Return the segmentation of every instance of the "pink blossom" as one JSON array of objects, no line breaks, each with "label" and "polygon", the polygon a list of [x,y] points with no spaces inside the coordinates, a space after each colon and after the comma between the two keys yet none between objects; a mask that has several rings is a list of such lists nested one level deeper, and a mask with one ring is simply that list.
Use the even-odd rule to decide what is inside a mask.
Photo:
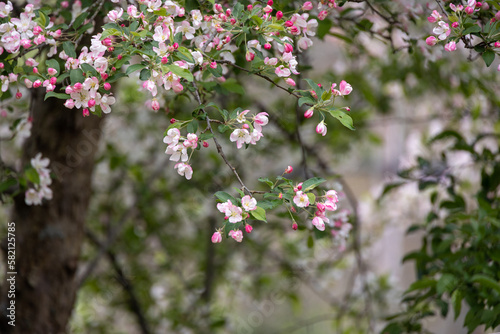
[{"label": "pink blossom", "polygon": [[216,233],[215,231],[211,238],[212,243],[221,243],[222,241],[222,236],[220,232],[218,230]]},{"label": "pink blossom", "polygon": [[245,211],[251,211],[256,210],[257,206],[257,200],[248,195],[247,195],[242,198],[242,206]]},{"label": "pink blossom", "polygon": [[176,169],[177,169],[178,174],[182,176],[185,176],[186,179],[189,180],[192,178],[193,172],[192,168],[189,164],[183,163],[178,163],[173,167]]},{"label": "pink blossom", "polygon": [[160,109],[160,104],[157,99],[153,99],[151,102],[151,106],[152,110],[157,111]]},{"label": "pink blossom", "polygon": [[167,131],[167,135],[163,138],[163,142],[169,145],[169,146],[177,144],[180,138],[180,130],[176,128],[172,128]]},{"label": "pink blossom", "polygon": [[306,194],[299,190],[298,192],[297,190],[295,197],[294,195],[293,202],[299,207],[305,207],[309,206],[310,203],[307,194]]},{"label": "pink blossom", "polygon": [[341,97],[342,96],[349,95],[352,91],[352,86],[349,84],[344,80],[342,80],[339,85],[339,89]]},{"label": "pink blossom", "polygon": [[53,68],[48,68],[47,73],[48,71],[48,74],[52,76],[56,74],[57,74],[57,70]]},{"label": "pink blossom", "polygon": [[236,142],[237,148],[239,149],[242,147],[243,143],[249,144],[251,140],[251,137],[249,132],[245,129],[236,129],[231,133],[230,137],[230,141],[232,142]]},{"label": "pink blossom", "polygon": [[284,173],[287,174],[289,174],[293,172],[293,167],[291,166],[287,166],[287,167]]},{"label": "pink blossom", "polygon": [[243,238],[243,234],[241,230],[232,230],[229,232],[229,236],[233,238],[235,241],[240,242],[241,242]]},{"label": "pink blossom", "polygon": [[319,20],[323,20],[328,16],[328,12],[324,10],[322,11],[318,14],[318,18]]},{"label": "pink blossom", "polygon": [[306,118],[310,118],[312,117],[314,112],[314,108],[312,108],[308,109],[304,114],[305,119]]},{"label": "pink blossom", "polygon": [[316,227],[318,230],[323,231],[325,230],[325,223],[322,217],[316,216],[315,216],[312,221],[312,225]]},{"label": "pink blossom", "polygon": [[268,119],[269,114],[265,112],[261,112],[256,115],[255,115],[253,119],[254,121],[254,127],[257,131],[261,132],[263,126],[267,125],[269,120]]},{"label": "pink blossom", "polygon": [[316,132],[321,135],[324,136],[327,134],[327,127],[323,120],[317,125],[316,130]]},{"label": "pink blossom", "polygon": [[295,81],[291,78],[286,78],[285,81],[287,84],[293,87],[297,86],[296,85]]},{"label": "pink blossom", "polygon": [[434,23],[441,20],[442,18],[442,17],[437,10],[433,10],[432,15],[427,18],[428,22],[433,23]]},{"label": "pink blossom", "polygon": [[113,10],[108,13],[107,16],[110,20],[114,22],[120,18],[123,14],[123,9],[121,8],[118,10]]},{"label": "pink blossom", "polygon": [[248,62],[254,61],[253,60],[255,57],[255,53],[253,53],[249,51],[247,51],[246,56],[247,57],[245,57]]},{"label": "pink blossom", "polygon": [[448,43],[444,46],[445,51],[451,52],[456,50],[456,42],[452,41]]},{"label": "pink blossom", "polygon": [[281,65],[276,68],[275,73],[278,77],[289,77],[291,73],[290,70],[282,65]]}]

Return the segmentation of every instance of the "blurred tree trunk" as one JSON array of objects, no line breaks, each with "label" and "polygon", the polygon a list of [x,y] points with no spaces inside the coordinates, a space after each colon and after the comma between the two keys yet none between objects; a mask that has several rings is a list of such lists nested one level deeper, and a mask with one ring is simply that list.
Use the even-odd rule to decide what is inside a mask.
[{"label": "blurred tree trunk", "polygon": [[[74,304],[78,287],[75,277],[81,249],[84,238],[84,225],[91,192],[91,176],[94,165],[94,158],[100,138],[102,118],[94,116],[83,118],[80,111],[66,109],[63,105],[63,101],[53,98],[43,101],[43,92],[36,90],[33,100],[33,125],[31,137],[25,142],[22,160],[23,166],[29,165],[31,158],[40,152],[51,160],[50,167],[55,177],[51,186],[53,193],[53,200],[44,201],[42,206],[27,206],[24,201],[24,193],[16,197],[12,215],[16,230],[16,260],[15,327],[8,325],[4,313],[0,324],[0,333],[37,334],[58,334],[67,332],[67,326]],[[2,314],[10,301],[7,297],[8,284],[3,283],[0,297]]]}]

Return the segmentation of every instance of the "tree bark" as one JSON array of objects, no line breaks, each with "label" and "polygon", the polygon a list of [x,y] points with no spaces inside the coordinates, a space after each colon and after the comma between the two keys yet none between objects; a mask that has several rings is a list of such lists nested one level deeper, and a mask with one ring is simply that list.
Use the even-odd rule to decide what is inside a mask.
[{"label": "tree bark", "polygon": [[[33,124],[31,137],[25,142],[22,160],[23,166],[29,165],[30,159],[40,152],[51,160],[50,166],[54,176],[52,185],[53,199],[49,201],[45,200],[41,206],[26,206],[23,193],[14,199],[12,220],[15,224],[16,246],[16,256],[15,327],[7,324],[10,319],[3,314],[0,324],[0,333],[17,334],[57,334],[66,333],[69,319],[74,305],[78,286],[75,277],[84,236],[84,225],[91,193],[91,177],[94,165],[94,159],[101,133],[100,129],[102,118],[95,116],[83,118],[79,111],[66,109],[63,105],[63,101],[53,98],[43,101],[43,92],[36,91],[33,101]],[[1,313],[5,313],[10,301],[7,297],[9,286],[4,280],[1,291],[0,301]],[[5,239],[2,247],[5,251]]]}]

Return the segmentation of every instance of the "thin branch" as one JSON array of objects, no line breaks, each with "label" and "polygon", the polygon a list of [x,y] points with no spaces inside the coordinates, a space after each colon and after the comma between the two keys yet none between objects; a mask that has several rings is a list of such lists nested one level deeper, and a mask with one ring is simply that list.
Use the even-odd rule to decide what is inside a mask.
[{"label": "thin branch", "polygon": [[439,0],[435,0],[435,1],[438,5],[440,8],[442,12],[445,16],[449,16],[448,15],[446,12],[446,11],[441,3],[441,1]]},{"label": "thin branch", "polygon": [[[229,162],[223,150],[216,137],[211,125],[211,120],[208,115],[208,114],[203,108],[199,110],[201,110],[204,114],[206,118],[207,126],[209,130],[214,136],[212,138],[216,146],[218,154],[220,155],[226,164],[231,170],[236,177],[245,192],[246,191],[250,196],[253,192],[249,190],[243,182],[235,167]],[[202,101],[200,97],[199,91],[195,81],[193,81],[193,87],[195,88],[194,93],[196,99],[199,104],[202,105]]]},{"label": "thin branch", "polygon": [[248,73],[253,74],[266,80],[271,83],[275,86],[283,90],[299,99],[301,96],[288,89],[287,88],[276,83],[270,78],[257,72],[253,72],[244,68],[229,61],[223,60],[216,60],[217,63],[226,64],[228,64],[238,69]]},{"label": "thin branch", "polygon": [[[121,266],[117,260],[116,255],[112,250],[109,249],[105,252],[114,269],[117,275],[117,280],[123,288],[127,294],[129,298],[129,302],[131,310],[136,316],[140,327],[143,334],[150,334],[151,332],[143,311],[135,292],[134,288],[130,280],[127,279]],[[91,241],[97,246],[102,248],[103,244],[99,240],[96,235],[91,232],[90,230],[86,230],[86,234]]]}]

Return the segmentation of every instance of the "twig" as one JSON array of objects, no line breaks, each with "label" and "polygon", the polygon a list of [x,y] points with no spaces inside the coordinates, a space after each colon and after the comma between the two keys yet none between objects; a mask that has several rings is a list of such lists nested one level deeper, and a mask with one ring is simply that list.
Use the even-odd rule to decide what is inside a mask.
[{"label": "twig", "polygon": [[[97,5],[97,7],[94,13],[89,20],[89,22],[92,22],[100,11],[104,4],[105,0],[100,0],[100,1]],[[81,41],[82,37],[83,39],[84,34],[82,33],[77,39],[75,42],[75,48],[76,50],[78,46]]]},{"label": "twig", "polygon": [[[115,253],[109,249],[105,252],[112,265],[117,275],[117,280],[123,288],[129,297],[129,300],[131,311],[135,313],[140,327],[143,334],[150,334],[151,332],[143,311],[135,292],[134,287],[124,274],[123,270],[117,260]],[[97,246],[102,248],[103,244],[99,240],[90,230],[86,230],[86,233],[89,239]]]},{"label": "twig", "polygon": [[[199,109],[203,112],[206,118],[207,126],[210,132],[214,135],[213,140],[216,146],[218,154],[221,156],[226,164],[231,170],[236,177],[245,192],[246,191],[250,196],[253,192],[249,190],[243,182],[235,167],[229,162],[223,150],[216,137],[211,125],[211,120],[208,115],[204,108]],[[203,104],[201,100],[198,88],[195,81],[193,81],[193,87],[195,88],[194,93],[197,102],[201,105]]]},{"label": "twig", "polygon": [[226,64],[228,64],[240,70],[244,71],[248,73],[253,74],[266,80],[274,85],[279,88],[294,96],[298,99],[302,97],[297,94],[282,86],[276,83],[270,78],[257,72],[253,72],[233,63],[229,61],[223,60],[216,60],[217,63]]}]

